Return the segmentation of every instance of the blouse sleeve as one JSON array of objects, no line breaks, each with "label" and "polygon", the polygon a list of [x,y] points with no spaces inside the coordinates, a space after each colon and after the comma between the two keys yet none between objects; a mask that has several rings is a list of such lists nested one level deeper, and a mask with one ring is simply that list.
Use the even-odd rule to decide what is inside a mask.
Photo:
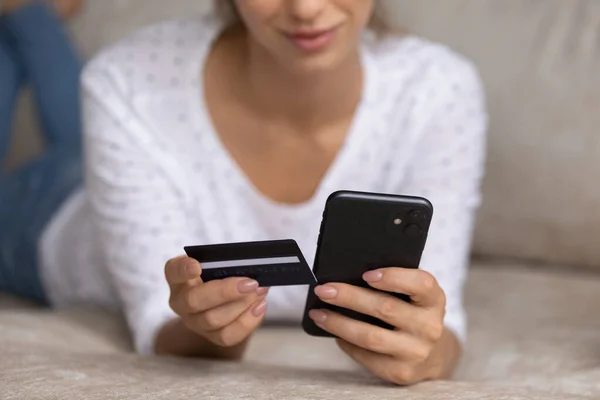
[{"label": "blouse sleeve", "polygon": [[87,190],[93,213],[93,220],[101,245],[105,263],[117,289],[137,352],[152,353],[156,334],[164,323],[175,316],[168,305],[169,289],[164,277],[164,265],[167,260],[182,253],[182,249],[187,233],[183,196],[175,188],[172,180],[158,161],[157,152],[151,150],[150,127],[146,126],[142,117],[137,115],[127,94],[127,82],[108,66],[92,64],[85,71],[82,79],[86,181]]},{"label": "blouse sleeve", "polygon": [[458,69],[459,73],[436,88],[439,95],[433,112],[425,116],[408,170],[399,189],[404,194],[422,196],[430,200],[434,207],[434,214],[426,247],[421,262],[421,268],[430,272],[434,275],[445,292],[447,299],[445,325],[454,332],[461,341],[466,341],[466,318],[462,297],[463,286],[467,273],[475,215],[480,201],[480,182],[484,169],[487,120],[483,90],[477,72],[471,66]]}]

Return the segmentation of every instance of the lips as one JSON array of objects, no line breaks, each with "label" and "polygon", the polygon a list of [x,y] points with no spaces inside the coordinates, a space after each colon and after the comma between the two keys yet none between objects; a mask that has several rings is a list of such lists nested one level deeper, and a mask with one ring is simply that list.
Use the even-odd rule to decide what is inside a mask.
[{"label": "lips", "polygon": [[332,29],[305,31],[297,31],[286,35],[294,45],[299,49],[305,52],[316,52],[326,47],[333,39],[338,28],[330,28]]}]

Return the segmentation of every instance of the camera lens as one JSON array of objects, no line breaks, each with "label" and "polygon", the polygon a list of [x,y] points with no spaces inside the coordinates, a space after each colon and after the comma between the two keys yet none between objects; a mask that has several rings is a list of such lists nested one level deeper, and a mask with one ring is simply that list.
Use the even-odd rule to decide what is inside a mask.
[{"label": "camera lens", "polygon": [[417,225],[411,224],[406,227],[404,231],[405,234],[410,237],[417,237],[422,235],[422,232],[419,226]]},{"label": "camera lens", "polygon": [[411,212],[410,216],[412,220],[417,222],[426,220],[427,216],[426,213],[421,210],[416,210],[412,212]]}]

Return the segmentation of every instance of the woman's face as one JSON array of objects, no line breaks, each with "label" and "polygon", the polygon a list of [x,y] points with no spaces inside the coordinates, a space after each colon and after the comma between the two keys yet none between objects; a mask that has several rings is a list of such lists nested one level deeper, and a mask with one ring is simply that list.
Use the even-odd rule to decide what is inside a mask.
[{"label": "woman's face", "polygon": [[306,72],[314,72],[334,69],[356,52],[361,33],[367,25],[373,12],[374,0],[235,0],[236,7],[253,40],[266,50],[269,55],[281,64],[292,70]]}]

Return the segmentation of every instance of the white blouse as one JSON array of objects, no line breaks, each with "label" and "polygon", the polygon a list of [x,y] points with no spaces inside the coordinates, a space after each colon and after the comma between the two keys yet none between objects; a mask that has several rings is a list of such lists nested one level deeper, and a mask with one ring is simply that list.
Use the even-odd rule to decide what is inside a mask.
[{"label": "white blouse", "polygon": [[[310,201],[297,205],[279,204],[259,193],[225,149],[211,123],[204,100],[201,72],[212,44],[224,27],[213,17],[166,22],[145,29],[102,51],[86,68],[83,75],[84,128],[87,183],[60,210],[46,229],[40,244],[42,276],[52,305],[61,306],[85,302],[124,310],[138,352],[151,353],[158,329],[174,315],[168,306],[169,289],[164,277],[164,264],[170,258],[182,254],[184,245],[289,238],[296,239],[309,262],[314,256],[321,215],[328,194],[342,189],[424,196],[432,202],[436,211],[420,268],[431,271],[447,294],[446,326],[465,340],[465,315],[462,302],[462,289],[467,269],[472,230],[484,166],[486,119],[483,91],[475,69],[469,62],[442,46],[412,36],[377,39],[367,33],[361,46],[365,78],[363,96],[344,144]],[[308,287],[273,287],[268,297],[267,319],[300,320]]]}]

